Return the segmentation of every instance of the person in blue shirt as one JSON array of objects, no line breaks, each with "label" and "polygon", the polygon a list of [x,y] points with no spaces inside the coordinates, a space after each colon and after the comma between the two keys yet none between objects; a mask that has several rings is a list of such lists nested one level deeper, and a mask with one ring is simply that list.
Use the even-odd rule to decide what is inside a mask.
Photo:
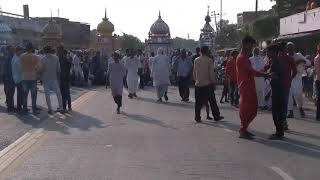
[{"label": "person in blue shirt", "polygon": [[23,47],[17,46],[15,52],[16,52],[13,57],[12,60],[11,64],[12,66],[12,74],[13,78],[17,91],[17,111],[21,111],[22,110],[23,100],[23,96],[22,79],[22,75],[20,63],[20,56],[24,51]]},{"label": "person in blue shirt", "polygon": [[181,97],[183,102],[187,102],[189,101],[190,91],[189,87],[191,82],[191,77],[193,65],[192,61],[192,57],[188,57],[185,49],[184,48],[181,52],[181,54],[174,62],[174,71],[176,72],[177,76],[177,82],[179,90],[180,97]]},{"label": "person in blue shirt", "polygon": [[14,110],[14,102],[15,84],[13,79],[12,68],[12,59],[14,55],[15,51],[14,47],[12,46],[7,46],[6,51],[4,62],[4,71],[3,78],[4,86],[4,90],[6,97],[7,112],[13,112]]}]

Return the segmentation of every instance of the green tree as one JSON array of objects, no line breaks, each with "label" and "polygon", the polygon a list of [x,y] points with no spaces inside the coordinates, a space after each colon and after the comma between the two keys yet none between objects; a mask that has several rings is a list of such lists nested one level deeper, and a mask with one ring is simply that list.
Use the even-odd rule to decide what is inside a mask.
[{"label": "green tree", "polygon": [[192,39],[186,39],[178,37],[177,37],[173,39],[173,48],[176,49],[186,49],[191,51],[194,52],[197,46],[198,47],[199,45],[199,41],[196,41]]},{"label": "green tree", "polygon": [[277,12],[280,17],[284,17],[287,16],[300,12],[304,11],[306,5],[308,1],[309,0],[270,0],[276,2],[276,5],[274,6],[274,10]]},{"label": "green tree", "polygon": [[119,37],[120,45],[120,46],[122,50],[129,49],[133,49],[135,50],[140,49],[144,49],[144,43],[138,38],[132,35],[126,34],[124,33],[123,35]]},{"label": "green tree", "polygon": [[280,26],[279,22],[280,22],[279,18],[275,16],[267,16],[269,17],[264,17],[256,20],[252,22],[249,26],[249,31],[251,35],[258,39],[264,40],[267,39],[271,39],[278,36],[279,32],[279,28]]},{"label": "green tree", "polygon": [[227,20],[223,20],[218,23],[218,29],[220,29],[219,33],[217,34],[216,41],[217,46],[219,49],[226,48],[232,48],[237,46],[239,41],[239,35],[237,31],[237,25],[235,24],[229,24],[229,21]]}]

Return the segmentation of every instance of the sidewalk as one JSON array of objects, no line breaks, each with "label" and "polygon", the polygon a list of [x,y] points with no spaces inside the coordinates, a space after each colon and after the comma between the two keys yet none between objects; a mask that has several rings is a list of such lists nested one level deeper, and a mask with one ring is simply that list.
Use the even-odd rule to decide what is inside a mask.
[{"label": "sidewalk", "polygon": [[[38,85],[39,90],[38,91],[37,103],[38,107],[42,109],[39,115],[35,116],[31,114],[23,116],[17,113],[9,114],[6,112],[5,97],[3,88],[3,84],[0,84],[0,151],[9,145],[22,136],[27,132],[33,128],[38,126],[43,121],[48,118],[47,109],[43,88],[44,86]],[[73,101],[89,90],[84,88],[83,88],[71,87],[71,97]],[[52,94],[51,98],[53,109],[56,109],[58,105],[56,95]],[[30,107],[31,105],[31,100],[29,94],[29,99],[28,101]],[[15,101],[16,104],[16,98]]]}]

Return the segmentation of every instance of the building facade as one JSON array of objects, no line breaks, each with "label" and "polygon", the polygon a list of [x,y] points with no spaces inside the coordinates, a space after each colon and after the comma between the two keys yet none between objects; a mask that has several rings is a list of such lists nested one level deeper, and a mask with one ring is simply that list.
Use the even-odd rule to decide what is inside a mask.
[{"label": "building facade", "polygon": [[260,11],[256,12],[254,11],[250,11],[244,12],[237,14],[237,22],[238,28],[242,28],[246,25],[250,23],[259,18],[266,17],[266,16],[270,16],[274,15],[274,12],[270,10],[271,11]]},{"label": "building facade", "polygon": [[75,22],[69,21],[69,19],[57,17],[39,17],[35,18],[29,17],[29,11],[28,6],[24,5],[24,15],[17,14],[5,12],[1,12],[0,21],[7,24],[12,30],[12,34],[13,44],[23,44],[28,42],[32,42],[36,47],[41,47],[42,37],[43,36],[42,31],[48,23],[51,18],[61,27],[62,35],[62,42],[64,46],[68,49],[75,49],[88,48],[90,43],[90,25],[85,23]]},{"label": "building facade", "polygon": [[148,39],[145,42],[146,46],[145,50],[146,54],[150,55],[151,52],[157,53],[158,48],[162,47],[163,48],[166,55],[171,55],[172,51],[172,41],[170,31],[170,29],[166,22],[165,22],[162,20],[160,11],[159,10],[159,15],[157,20],[153,23],[151,27],[148,35]]},{"label": "building facade", "polygon": [[210,24],[211,20],[211,18],[209,14],[209,9],[205,18],[205,22],[206,22],[203,28],[202,30],[201,28],[201,32],[199,41],[200,47],[204,46],[208,46],[211,51],[213,51],[215,47],[215,43],[216,33],[213,28]]},{"label": "building facade", "polygon": [[316,8],[311,10],[291,15],[280,19],[280,36],[275,40],[280,41],[291,41],[295,43],[297,48],[300,52],[304,52],[306,54],[316,54],[316,46],[319,42],[320,36],[320,8]]},{"label": "building facade", "polygon": [[0,45],[4,45],[11,44],[13,42],[12,33],[12,29],[5,23],[0,21]]}]

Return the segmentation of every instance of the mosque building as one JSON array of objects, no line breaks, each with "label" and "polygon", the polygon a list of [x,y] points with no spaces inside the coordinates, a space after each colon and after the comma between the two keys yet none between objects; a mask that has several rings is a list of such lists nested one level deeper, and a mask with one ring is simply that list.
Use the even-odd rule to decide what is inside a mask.
[{"label": "mosque building", "polygon": [[172,44],[173,42],[171,38],[170,29],[166,22],[165,22],[162,20],[160,10],[158,18],[152,25],[149,32],[148,38],[145,42],[146,46],[145,52],[146,50],[147,55],[150,55],[151,52],[157,53],[157,49],[160,47],[162,47],[163,48],[166,55],[171,55],[172,49]]},{"label": "mosque building", "polygon": [[111,53],[120,48],[119,42],[118,40],[118,36],[114,34],[113,33],[115,29],[113,24],[111,23],[107,17],[107,14],[105,9],[105,16],[102,20],[102,22],[98,24],[96,31],[93,31],[93,33],[91,41],[91,48],[97,51],[100,51],[103,58],[104,57],[110,57]]},{"label": "mosque building", "polygon": [[0,45],[6,45],[12,43],[12,29],[5,23],[1,21],[0,22]]}]

